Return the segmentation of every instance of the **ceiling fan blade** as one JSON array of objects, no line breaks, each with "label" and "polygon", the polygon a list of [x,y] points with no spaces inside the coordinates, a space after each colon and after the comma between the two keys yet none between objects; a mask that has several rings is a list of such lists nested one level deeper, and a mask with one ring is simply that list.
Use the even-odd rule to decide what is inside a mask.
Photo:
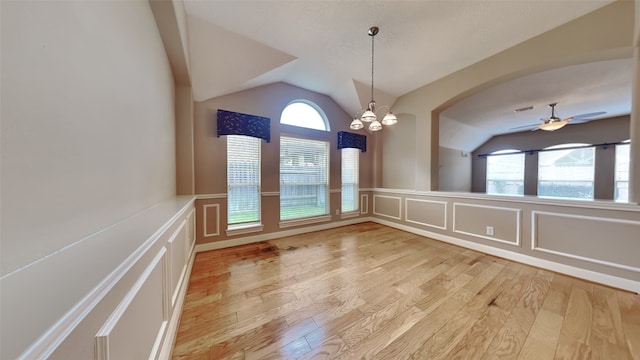
[{"label": "ceiling fan blade", "polygon": [[601,112],[596,112],[583,114],[572,116],[571,119],[575,120],[579,120],[586,119],[602,115],[606,114],[606,111],[599,111]]},{"label": "ceiling fan blade", "polygon": [[519,126],[510,128],[509,130],[514,130],[527,128],[536,127],[536,128],[540,125],[538,124],[528,124],[530,125]]}]

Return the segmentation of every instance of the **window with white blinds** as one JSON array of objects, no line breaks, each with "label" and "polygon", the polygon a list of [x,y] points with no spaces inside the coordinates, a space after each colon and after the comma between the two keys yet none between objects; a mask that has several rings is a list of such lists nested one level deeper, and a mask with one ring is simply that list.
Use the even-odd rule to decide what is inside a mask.
[{"label": "window with white blinds", "polygon": [[289,220],[324,215],[328,215],[328,194],[329,146],[328,142],[286,137],[280,137],[280,220]]},{"label": "window with white blinds", "polygon": [[341,211],[344,213],[358,210],[358,202],[359,162],[359,156],[360,150],[353,148],[343,148],[341,151],[341,157],[342,161],[341,165],[342,189],[341,193],[342,197],[341,204]]},{"label": "window with white blinds", "polygon": [[616,145],[615,152],[615,183],[614,200],[620,202],[627,202],[629,199],[629,181],[630,159],[630,143],[622,144]]},{"label": "window with white blinds", "polygon": [[545,152],[540,152],[538,156],[538,196],[543,197],[570,198],[579,199],[594,199],[595,147],[584,144],[580,144],[568,143],[545,148]]},{"label": "window with white blinds", "polygon": [[486,194],[509,195],[524,195],[524,189],[525,154],[517,151],[519,150],[500,150],[492,153],[487,157],[486,180]]},{"label": "window with white blinds", "polygon": [[261,140],[254,137],[239,135],[229,135],[227,138],[227,151],[228,221],[228,225],[260,222],[260,184]]}]

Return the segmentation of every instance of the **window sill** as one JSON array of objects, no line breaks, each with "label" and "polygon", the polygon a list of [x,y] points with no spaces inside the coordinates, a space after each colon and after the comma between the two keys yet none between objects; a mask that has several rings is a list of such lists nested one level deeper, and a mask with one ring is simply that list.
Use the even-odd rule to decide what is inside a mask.
[{"label": "window sill", "polygon": [[245,234],[258,232],[262,232],[264,227],[262,223],[251,223],[249,224],[232,225],[227,228],[226,233],[227,236],[232,236]]},{"label": "window sill", "polygon": [[286,228],[304,225],[315,224],[315,223],[326,222],[331,220],[331,215],[323,215],[321,216],[311,217],[298,219],[281,221],[279,224],[279,228]]},{"label": "window sill", "polygon": [[361,215],[360,211],[358,210],[354,210],[354,211],[343,213],[340,214],[340,218],[343,219],[345,219],[357,217]]}]

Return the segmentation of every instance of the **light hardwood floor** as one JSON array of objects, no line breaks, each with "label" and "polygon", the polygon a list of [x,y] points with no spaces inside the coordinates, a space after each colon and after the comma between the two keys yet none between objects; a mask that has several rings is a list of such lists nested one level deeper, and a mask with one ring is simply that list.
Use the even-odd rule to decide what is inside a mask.
[{"label": "light hardwood floor", "polygon": [[440,242],[373,223],[366,223],[238,247],[199,253],[195,260],[173,354],[173,359],[401,359],[640,359],[640,297],[635,294],[584,281]]}]

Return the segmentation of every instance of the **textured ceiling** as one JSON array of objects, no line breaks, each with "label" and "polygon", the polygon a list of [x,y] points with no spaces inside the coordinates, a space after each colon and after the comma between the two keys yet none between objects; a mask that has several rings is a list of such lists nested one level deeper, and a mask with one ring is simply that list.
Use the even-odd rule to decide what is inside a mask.
[{"label": "textured ceiling", "polygon": [[[184,0],[188,21],[192,82],[195,100],[200,101],[257,86],[281,81],[330,96],[349,113],[353,114],[369,100],[371,41],[366,31],[373,25],[380,27],[380,32],[375,38],[375,98],[379,105],[390,105],[400,96],[612,2],[608,0],[530,0],[508,1],[489,0],[397,1],[327,1],[311,0],[289,1],[200,1]],[[442,134],[467,128],[469,133],[474,133],[475,143],[488,134],[508,131],[509,126],[499,125],[497,119],[509,116],[520,103],[530,103],[540,110],[540,105],[552,101],[561,103],[556,109],[564,115],[572,115],[579,109],[565,107],[559,95],[538,94],[529,98],[501,99],[499,106],[476,109],[474,105],[496,103],[495,97],[508,89],[494,90],[484,99],[481,94],[443,115],[453,123]],[[462,149],[461,145],[443,138],[443,146]],[[541,76],[532,80],[543,89],[548,85]],[[536,120],[544,116],[532,111],[526,121]],[[486,128],[477,118],[486,118]],[[553,74],[554,80],[562,79],[561,75]],[[610,111],[599,106],[596,111]],[[567,83],[574,79],[566,76]]]}]

